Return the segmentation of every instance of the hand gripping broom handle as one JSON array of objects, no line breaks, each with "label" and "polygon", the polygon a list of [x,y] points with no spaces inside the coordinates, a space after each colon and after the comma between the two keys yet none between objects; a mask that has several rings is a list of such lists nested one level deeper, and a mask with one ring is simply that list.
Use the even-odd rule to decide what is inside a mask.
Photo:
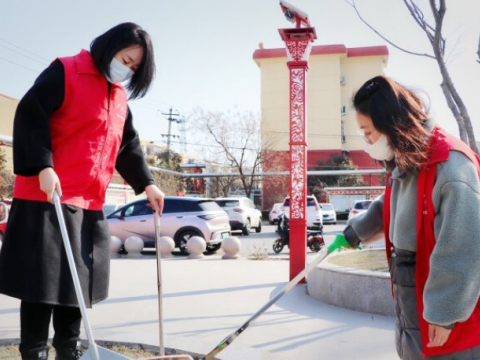
[{"label": "hand gripping broom handle", "polygon": [[75,263],[67,230],[59,196],[55,190],[53,195],[54,203],[65,249],[73,281],[76,294],[88,339],[89,345],[93,351],[94,360],[100,360],[98,349],[95,342],[89,322],[87,314],[86,307]]},{"label": "hand gripping broom handle", "polygon": [[307,275],[324,259],[326,258],[330,251],[325,245],[317,257],[303,270],[293,279],[276,295],[269,301],[249,319],[237,330],[222,341],[209,353],[204,357],[198,360],[213,360],[215,355],[224,349],[234,341],[236,337],[240,335],[250,324],[252,322],[262,314],[269,308],[279,299],[288,292]]},{"label": "hand gripping broom handle", "polygon": [[163,325],[164,321],[163,316],[163,309],[162,300],[163,296],[162,291],[162,286],[161,263],[161,254],[160,231],[160,220],[158,206],[159,205],[155,204],[154,214],[155,232],[156,255],[157,265],[157,277],[158,299],[159,328],[159,356],[165,356],[164,339],[164,332]]}]

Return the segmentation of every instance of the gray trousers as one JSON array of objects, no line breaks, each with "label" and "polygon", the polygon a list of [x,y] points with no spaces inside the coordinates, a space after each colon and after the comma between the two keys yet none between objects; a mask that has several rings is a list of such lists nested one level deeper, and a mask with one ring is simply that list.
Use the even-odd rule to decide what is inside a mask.
[{"label": "gray trousers", "polygon": [[415,280],[416,257],[416,253],[404,250],[393,248],[391,257],[389,263],[395,297],[396,313],[396,327],[395,331],[396,349],[400,359],[405,360],[480,360],[480,346],[475,347],[464,351],[442,355],[427,357],[422,357],[421,348],[421,340],[417,307]]}]

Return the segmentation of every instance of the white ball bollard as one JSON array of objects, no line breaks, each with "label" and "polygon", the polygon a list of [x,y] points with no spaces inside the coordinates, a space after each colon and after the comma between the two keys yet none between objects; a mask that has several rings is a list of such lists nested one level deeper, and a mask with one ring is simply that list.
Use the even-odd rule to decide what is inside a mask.
[{"label": "white ball bollard", "polygon": [[241,257],[238,253],[240,252],[241,248],[241,242],[238,238],[233,236],[230,236],[222,240],[222,243],[221,248],[224,252],[224,256],[223,254],[222,259],[238,259]]},{"label": "white ball bollard", "polygon": [[111,236],[110,239],[110,257],[113,258],[118,257],[118,254],[122,246],[122,242],[121,242],[120,238],[119,238],[115,236]]},{"label": "white ball bollard", "polygon": [[139,237],[135,236],[131,236],[126,239],[126,240],[124,244],[124,247],[127,253],[128,253],[128,257],[134,257],[132,258],[141,257],[141,252],[144,248],[144,244],[143,240]]},{"label": "white ball bollard", "polygon": [[161,236],[160,239],[160,250],[161,258],[169,258],[173,256],[172,253],[175,247],[175,243],[173,239],[171,237],[165,236]]},{"label": "white ball bollard", "polygon": [[189,254],[188,259],[199,259],[204,258],[203,252],[206,251],[206,240],[199,236],[193,236],[188,239],[186,247]]}]

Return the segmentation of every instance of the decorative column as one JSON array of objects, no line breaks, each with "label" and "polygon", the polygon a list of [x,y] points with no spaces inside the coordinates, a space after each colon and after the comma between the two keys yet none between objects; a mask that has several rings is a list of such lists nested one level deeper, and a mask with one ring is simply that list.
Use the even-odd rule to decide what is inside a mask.
[{"label": "decorative column", "polygon": [[311,27],[301,28],[297,20],[297,27],[292,29],[279,29],[280,34],[286,45],[290,80],[290,198],[290,216],[289,220],[290,230],[290,281],[306,267],[306,237],[307,225],[306,212],[307,178],[306,170],[307,156],[306,97],[306,76],[308,68],[308,59],[311,48],[311,44],[316,37],[315,29]]}]

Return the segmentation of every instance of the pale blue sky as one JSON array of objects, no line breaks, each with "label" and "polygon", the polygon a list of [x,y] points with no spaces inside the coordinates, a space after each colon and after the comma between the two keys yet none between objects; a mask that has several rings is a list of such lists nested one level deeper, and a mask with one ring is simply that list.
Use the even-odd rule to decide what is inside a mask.
[{"label": "pale blue sky", "polygon": [[[206,110],[223,111],[236,109],[260,112],[260,70],[251,58],[260,41],[267,48],[285,47],[278,33],[278,28],[292,27],[283,17],[277,0],[143,0],[134,1],[114,0],[86,0],[78,1],[52,0],[0,0],[0,93],[19,98],[26,92],[43,68],[57,56],[73,55],[83,48],[87,48],[92,39],[120,22],[131,21],[143,26],[151,35],[155,48],[157,75],[153,88],[145,99],[131,103],[136,125],[143,138],[158,141],[167,130],[168,123],[161,114],[171,107],[185,116],[196,106]],[[480,140],[480,64],[475,62],[480,28],[480,3],[476,0],[447,1],[448,8],[444,33],[448,38],[451,74],[470,112],[474,123],[477,139]],[[342,0],[291,0],[290,2],[308,13],[318,36],[315,45],[342,44],[351,47],[382,45],[386,43],[360,22],[353,10]],[[456,132],[457,126],[446,105],[439,86],[440,78],[437,66],[434,61],[405,54],[389,46],[390,56],[386,74],[402,83],[425,91],[430,95],[432,112],[438,122],[451,131]],[[386,35],[406,48],[421,52],[432,53],[424,35],[416,26],[401,0],[357,0],[357,5],[367,19]],[[428,0],[419,0],[427,12]],[[179,133],[174,123],[174,133]]]}]

